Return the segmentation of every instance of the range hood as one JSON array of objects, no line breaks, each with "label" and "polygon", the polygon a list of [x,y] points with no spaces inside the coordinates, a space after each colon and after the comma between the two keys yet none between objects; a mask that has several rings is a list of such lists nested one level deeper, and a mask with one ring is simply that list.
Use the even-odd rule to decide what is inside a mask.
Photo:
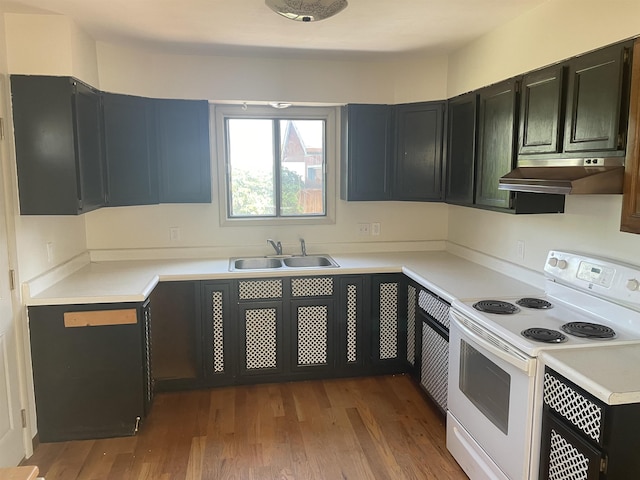
[{"label": "range hood", "polygon": [[590,158],[588,159],[569,159],[519,162],[519,166],[499,179],[499,189],[503,190],[538,193],[569,194],[619,194],[623,193],[624,167],[622,158]]}]

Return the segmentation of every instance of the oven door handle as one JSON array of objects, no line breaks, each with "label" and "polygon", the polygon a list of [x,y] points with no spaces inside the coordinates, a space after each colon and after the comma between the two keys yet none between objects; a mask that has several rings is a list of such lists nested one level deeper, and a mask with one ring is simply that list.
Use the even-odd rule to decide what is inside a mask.
[{"label": "oven door handle", "polygon": [[450,309],[450,315],[456,326],[467,336],[492,354],[514,366],[524,372],[529,376],[534,375],[535,365],[531,358],[525,355],[497,337],[484,329],[468,320],[452,309]]}]

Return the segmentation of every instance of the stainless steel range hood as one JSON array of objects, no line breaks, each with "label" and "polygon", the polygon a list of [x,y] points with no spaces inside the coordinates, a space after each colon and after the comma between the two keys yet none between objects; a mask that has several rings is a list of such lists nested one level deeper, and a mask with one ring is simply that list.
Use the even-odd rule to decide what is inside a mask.
[{"label": "stainless steel range hood", "polygon": [[622,158],[590,158],[588,159],[566,159],[519,162],[518,167],[499,179],[499,189],[504,190],[539,193],[570,194],[619,194],[623,193],[624,167]]}]

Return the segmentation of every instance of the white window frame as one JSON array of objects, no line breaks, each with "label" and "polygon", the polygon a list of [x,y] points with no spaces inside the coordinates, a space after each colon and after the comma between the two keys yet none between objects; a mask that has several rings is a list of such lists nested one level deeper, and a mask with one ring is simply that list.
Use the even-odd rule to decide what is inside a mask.
[{"label": "white window frame", "polygon": [[[280,110],[267,105],[243,105],[217,104],[211,106],[211,118],[214,119],[212,138],[215,138],[215,153],[217,165],[219,217],[221,226],[282,225],[312,225],[335,224],[337,169],[337,163],[339,144],[339,107],[331,106],[312,106],[308,107],[298,106]],[[258,217],[254,218],[246,217],[229,217],[229,193],[225,130],[225,122],[226,118],[260,118],[271,119],[284,118],[307,119],[318,119],[325,120],[325,200],[326,210],[325,215],[295,216],[287,217]]]}]

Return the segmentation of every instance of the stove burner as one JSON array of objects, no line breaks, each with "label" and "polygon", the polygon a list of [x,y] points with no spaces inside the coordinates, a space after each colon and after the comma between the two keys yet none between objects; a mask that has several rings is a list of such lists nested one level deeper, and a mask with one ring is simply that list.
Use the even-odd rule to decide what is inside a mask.
[{"label": "stove burner", "polygon": [[565,332],[578,337],[587,338],[593,338],[608,339],[613,338],[617,335],[614,330],[604,325],[585,322],[570,322],[561,326],[561,329]]},{"label": "stove burner", "polygon": [[525,337],[537,341],[547,343],[561,343],[566,341],[567,337],[563,334],[558,331],[545,328],[533,327],[535,328],[530,328],[523,331],[520,333]]},{"label": "stove burner", "polygon": [[551,303],[543,299],[526,297],[521,299],[516,302],[520,306],[533,309],[548,309],[554,307]]},{"label": "stove burner", "polygon": [[518,307],[508,302],[496,300],[483,300],[472,305],[477,310],[488,313],[501,314],[511,314],[515,313],[519,311]]}]

